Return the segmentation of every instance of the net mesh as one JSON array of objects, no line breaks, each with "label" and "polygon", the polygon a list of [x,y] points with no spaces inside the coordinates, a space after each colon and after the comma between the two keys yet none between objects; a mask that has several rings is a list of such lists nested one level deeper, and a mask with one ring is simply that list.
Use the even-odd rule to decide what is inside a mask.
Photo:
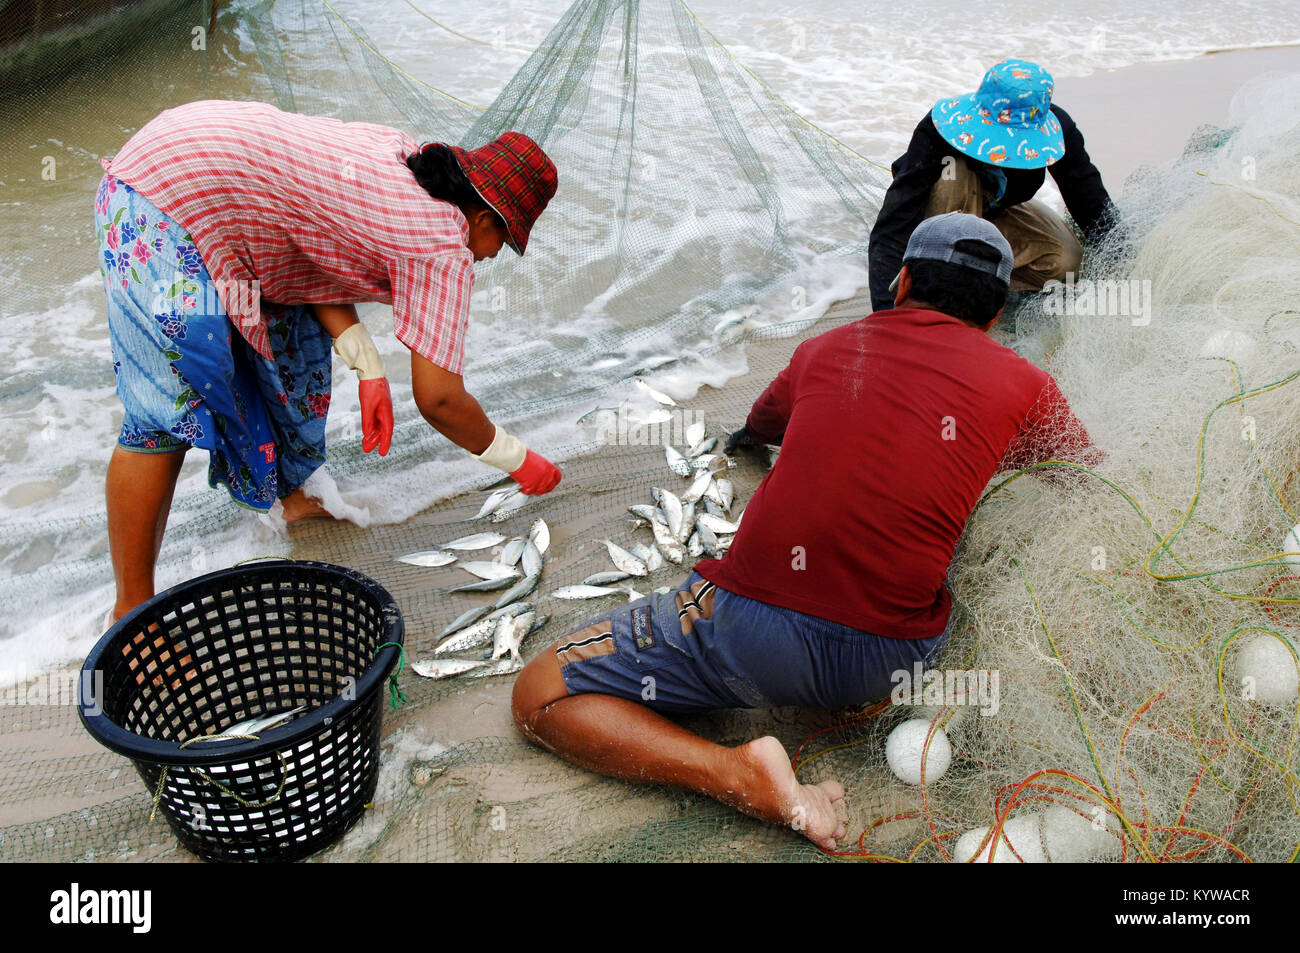
[{"label": "net mesh", "polygon": [[[1296,780],[1295,602],[1297,573],[1278,557],[1300,511],[1297,286],[1300,148],[1295,81],[1249,87],[1234,105],[1238,128],[1202,131],[1175,166],[1133,176],[1120,196],[1128,233],[1090,256],[1077,290],[1022,302],[994,333],[1052,371],[1107,457],[1094,471],[1059,466],[994,482],[972,518],[949,576],[956,609],[942,668],[999,675],[997,711],[923,698],[921,709],[884,703],[851,712],[724,712],[684,719],[686,726],[724,744],[773,733],[798,757],[801,779],[839,778],[849,791],[850,856],[940,861],[978,848],[984,829],[1003,829],[994,856],[1137,861],[1291,859],[1300,843]],[[400,123],[424,136],[474,144],[514,127],[539,139],[560,165],[562,189],[523,260],[504,259],[480,274],[474,325],[496,344],[527,322],[546,332],[502,345],[475,372],[475,391],[498,420],[527,422],[619,401],[632,373],[710,358],[743,375],[722,389],[700,388],[684,404],[716,427],[736,425],[803,336],[860,317],[869,307],[860,297],[823,313],[833,265],[862,259],[881,184],[880,171],[801,121],[719,46],[681,3],[576,3],[491,105],[480,109],[420,78],[439,74],[391,62],[376,38],[429,17],[413,5],[359,22],[344,4],[280,2],[239,8],[272,96],[289,108]],[[692,794],[595,778],[526,744],[509,721],[509,679],[428,681],[400,675],[409,701],[386,717],[380,785],[369,814],[322,860],[620,859],[625,860],[825,859],[792,831],[762,825]],[[58,680],[29,682],[0,716],[0,859],[184,859],[130,765],[91,742],[76,723],[69,677],[64,700],[41,698]],[[427,655],[443,625],[477,598],[439,593],[442,575],[393,564],[394,557],[469,531],[482,494],[442,496],[475,480],[446,481],[448,450],[412,419],[393,442],[400,477],[383,492],[417,503],[366,525],[294,526],[287,553],[355,566],[395,593],[408,624],[408,658]],[[540,592],[552,623],[524,645],[530,657],[593,612],[543,595],[609,566],[599,539],[633,540],[625,510],[667,479],[661,445],[594,447],[573,428],[549,431],[551,449],[569,458],[561,487],[494,528],[512,536],[545,515],[554,535]],[[93,544],[102,522],[0,528],[4,544],[20,554],[51,538],[76,555],[51,571],[10,574],[4,598],[11,609],[43,592],[99,586],[105,559]],[[885,738],[901,720],[919,716],[945,731],[955,753],[947,773],[916,788],[897,781],[884,765]],[[206,495],[180,500],[168,536],[173,562],[187,562],[194,541],[247,533],[247,521]],[[742,506],[764,473],[748,458],[731,471]],[[330,462],[341,487],[363,470],[360,454],[345,447]],[[586,329],[559,350],[557,327],[578,315]],[[1083,289],[1110,302],[1090,311]],[[665,568],[654,584],[675,582],[681,572]],[[322,82],[345,69],[350,83]]]}]

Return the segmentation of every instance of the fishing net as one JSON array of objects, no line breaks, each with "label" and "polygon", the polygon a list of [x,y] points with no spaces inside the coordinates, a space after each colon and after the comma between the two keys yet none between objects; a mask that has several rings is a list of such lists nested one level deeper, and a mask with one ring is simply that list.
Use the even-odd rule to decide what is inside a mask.
[{"label": "fishing net", "polygon": [[[1051,370],[1107,458],[1092,471],[1061,465],[994,481],[970,522],[950,575],[956,611],[941,669],[997,674],[997,704],[874,705],[852,712],[724,712],[683,719],[685,726],[728,745],[771,732],[796,754],[802,780],[840,779],[848,791],[851,836],[844,856],[945,861],[966,832],[1003,829],[994,859],[1286,860],[1300,844],[1296,789],[1297,693],[1283,684],[1294,659],[1298,572],[1276,558],[1300,511],[1297,286],[1300,144],[1295,80],[1248,88],[1233,105],[1238,127],[1202,130],[1176,165],[1135,175],[1118,194],[1127,232],[1091,256],[1075,289],[1019,303],[994,334]],[[467,376],[494,419],[528,428],[566,464],[561,487],[492,528],[513,536],[544,515],[554,535],[537,601],[553,620],[523,646],[529,658],[603,606],[557,602],[547,594],[610,566],[600,539],[635,540],[625,509],[671,479],[658,438],[602,446],[570,421],[593,407],[635,404],[631,375],[648,372],[715,433],[738,422],[802,337],[863,316],[862,297],[825,311],[860,266],[881,183],[879,171],[801,121],[719,46],[681,3],[577,3],[488,108],[431,88],[440,72],[386,59],[383,38],[415,21],[356,20],[343,4],[281,2],[245,8],[246,30],[272,96],[295,109],[391,121],[426,137],[473,143],[515,127],[541,140],[561,169],[561,189],[523,260],[504,259],[480,273],[470,351],[490,355]],[[323,860],[824,860],[793,831],[763,825],[693,794],[599,779],[524,743],[509,720],[509,678],[421,680],[402,672],[406,703],[386,716],[379,790],[369,813]],[[408,624],[407,658],[427,656],[445,622],[482,597],[441,593],[449,572],[394,565],[393,558],[471,531],[482,482],[417,420],[400,424],[391,471],[367,497],[365,461],[344,443],[330,462],[334,503],[352,507],[353,524],[294,526],[286,540],[200,491],[179,501],[164,556],[182,577],[221,557],[223,538],[284,555],[344,563],[372,576],[396,595]],[[184,859],[128,763],[84,738],[71,707],[71,679],[30,681],[0,713],[0,859]],[[5,527],[4,545],[31,552],[40,537],[82,553],[56,569],[9,575],[3,599],[13,608],[40,592],[103,586],[102,524]],[[914,787],[897,780],[883,763],[886,736],[914,716],[944,730],[954,752],[948,772]],[[715,367],[726,388],[678,388],[680,365]],[[747,457],[729,472],[743,506],[765,469]],[[345,96],[319,77],[342,68],[353,81]],[[566,338],[556,328],[581,315],[584,333]],[[666,567],[649,584],[675,583],[682,571]]]}]

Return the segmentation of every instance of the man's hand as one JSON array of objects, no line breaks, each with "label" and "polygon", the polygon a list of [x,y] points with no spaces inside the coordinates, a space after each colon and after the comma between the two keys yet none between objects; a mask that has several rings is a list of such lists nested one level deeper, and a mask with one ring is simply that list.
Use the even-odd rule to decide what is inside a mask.
[{"label": "man's hand", "polygon": [[386,377],[358,381],[361,407],[363,438],[363,451],[368,453],[378,447],[380,457],[385,456],[390,447],[394,426],[393,410],[389,383]]},{"label": "man's hand", "polygon": [[534,451],[528,450],[523,464],[509,475],[520,485],[521,492],[531,495],[540,495],[551,491],[561,480],[561,471],[555,465]]},{"label": "man's hand", "polygon": [[745,426],[741,427],[730,434],[724,449],[724,453],[729,456],[734,454],[739,450],[746,450],[758,448],[763,445],[754,439]]}]

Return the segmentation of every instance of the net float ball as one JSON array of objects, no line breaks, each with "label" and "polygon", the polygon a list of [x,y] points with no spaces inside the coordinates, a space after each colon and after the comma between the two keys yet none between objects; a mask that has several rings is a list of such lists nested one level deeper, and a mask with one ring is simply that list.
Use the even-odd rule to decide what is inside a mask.
[{"label": "net float ball", "polygon": [[[1045,863],[1050,861],[1043,847],[1040,816],[1035,813],[1011,818],[1004,823],[996,851],[993,855],[993,863]],[[991,829],[987,826],[966,832],[959,837],[952,853],[953,862],[964,863],[974,858],[974,863],[987,863],[994,844],[991,837],[975,857],[976,851]]]},{"label": "net float ball", "polygon": [[1300,677],[1295,660],[1286,645],[1275,637],[1259,634],[1251,637],[1241,645],[1236,658],[1236,681],[1243,695],[1266,705],[1285,705],[1293,703],[1300,692]]},{"label": "net float ball", "polygon": [[1300,566],[1300,524],[1290,530],[1283,539],[1281,546],[1281,553],[1290,554],[1287,558],[1279,560],[1279,564]]},{"label": "net float ball", "polygon": [[[888,766],[899,779],[910,785],[920,785],[922,754],[931,725],[927,720],[916,718],[902,722],[892,730],[886,742],[885,755]],[[925,764],[925,777],[928,784],[939,780],[947,770],[951,761],[951,747],[944,731],[936,727],[931,738]]]}]

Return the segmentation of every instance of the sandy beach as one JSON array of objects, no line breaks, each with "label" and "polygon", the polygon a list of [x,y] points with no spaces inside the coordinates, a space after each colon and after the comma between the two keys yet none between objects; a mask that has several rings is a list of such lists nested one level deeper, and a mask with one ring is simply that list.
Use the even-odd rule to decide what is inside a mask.
[{"label": "sandy beach", "polygon": [[[374,806],[342,843],[320,855],[321,860],[740,859],[818,860],[822,857],[795,834],[767,827],[695,797],[595,778],[531,748],[517,735],[509,713],[511,678],[428,682],[407,670],[398,677],[409,699],[397,712],[386,710],[380,787]],[[161,819],[149,822],[150,797],[130,763],[98,746],[81,727],[72,705],[5,705],[0,712],[0,860],[190,860]],[[1177,159],[1188,136],[1202,123],[1229,124],[1231,96],[1243,82],[1267,72],[1300,72],[1300,48],[1232,51],[1179,62],[1132,67],[1059,82],[1056,97],[1083,129],[1092,155],[1122,208],[1124,180],[1136,169]],[[428,654],[447,619],[476,602],[473,596],[445,596],[433,590],[459,577],[448,570],[420,570],[395,564],[393,558],[467,531],[484,494],[477,491],[443,502],[398,525],[359,528],[350,524],[303,523],[289,528],[293,558],[341,563],[371,576],[395,595],[405,618],[407,660]],[[630,540],[625,507],[649,499],[650,487],[668,480],[661,446],[608,446],[564,462],[564,481],[556,492],[529,505],[496,529],[513,536],[539,516],[548,519],[553,541],[539,596],[607,566],[601,539]],[[748,372],[719,388],[705,387],[683,407],[702,414],[712,435],[742,423],[752,402],[785,363],[799,338],[745,342]],[[690,727],[721,743],[736,743],[770,731],[792,751],[811,734],[843,719],[845,712],[729,712],[686,720]],[[920,802],[896,793],[896,785],[861,783],[847,793],[853,837],[884,814],[915,809]],[[525,643],[525,658],[541,651],[605,604],[568,604],[546,599],[545,610],[555,613],[548,627]],[[836,304],[809,334],[865,316],[870,306],[862,295]],[[730,474],[743,504],[765,472],[755,459],[741,459]],[[868,763],[861,778],[886,777],[881,752],[865,746],[855,754]],[[670,565],[649,584],[670,585],[685,573]],[[491,809],[503,806],[510,823],[502,830],[491,826]],[[905,841],[912,831],[900,824],[887,835]],[[697,829],[696,843],[683,843],[680,830]],[[661,833],[671,821],[678,836]]]}]

